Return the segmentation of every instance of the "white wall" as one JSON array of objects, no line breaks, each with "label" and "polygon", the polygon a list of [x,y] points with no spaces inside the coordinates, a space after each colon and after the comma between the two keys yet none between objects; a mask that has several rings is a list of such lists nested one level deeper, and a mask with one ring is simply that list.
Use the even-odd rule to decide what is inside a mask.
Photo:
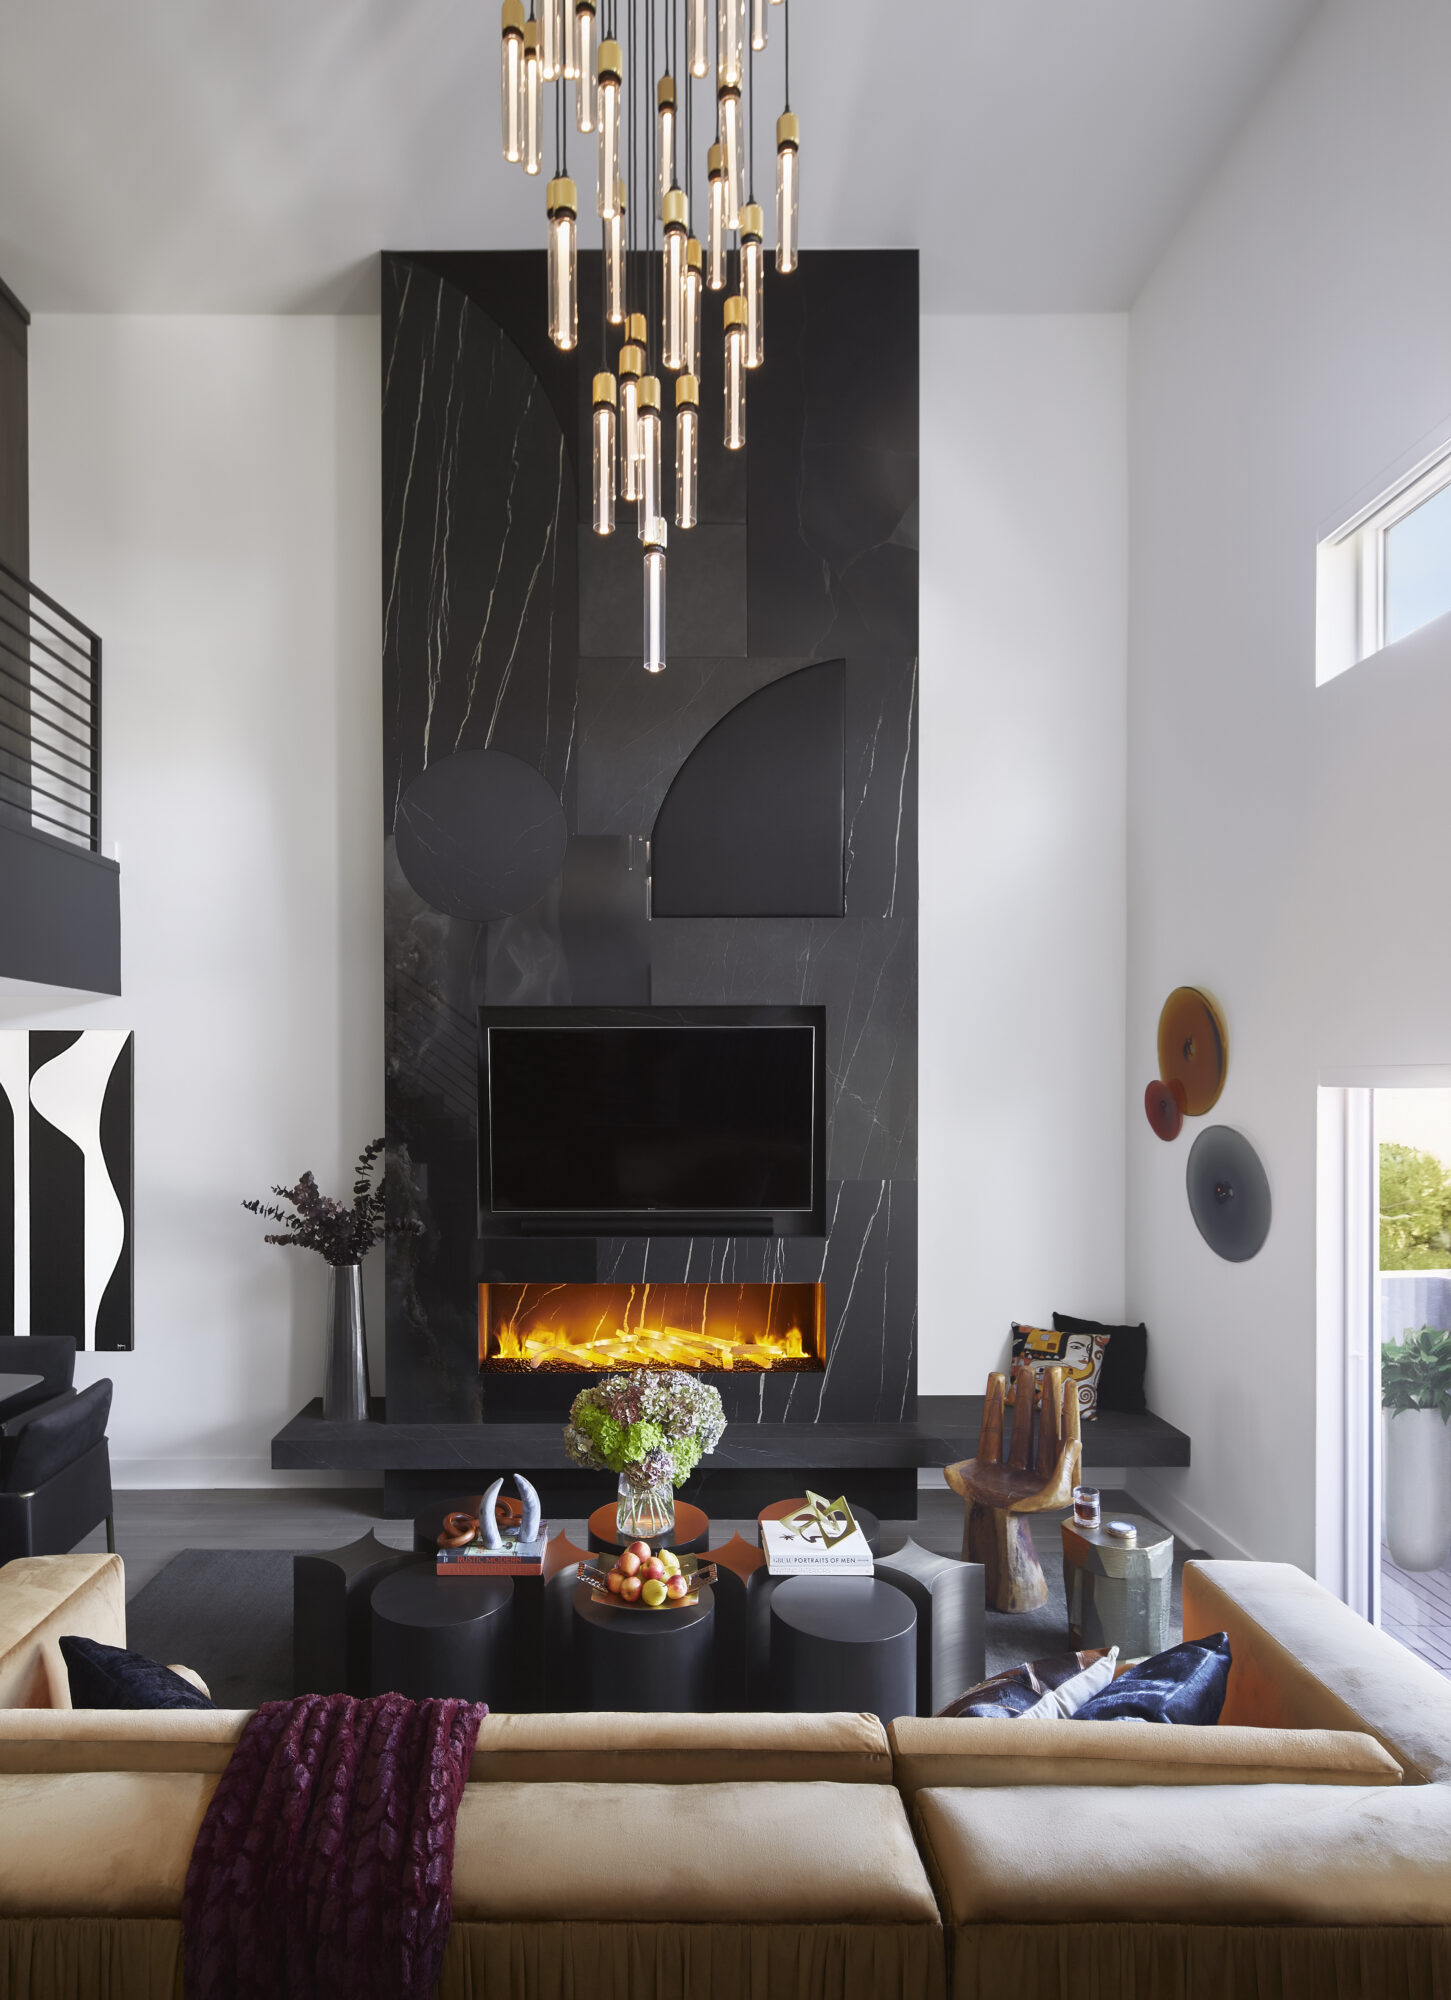
[{"label": "white wall", "polygon": [[922,529],[920,1387],[925,1393],[981,1393],[986,1371],[1002,1364],[1012,1319],[1048,1324],[1053,1310],[1118,1320],[1124,1304],[1125,707],[1127,550],[1125,320],[1118,316],[924,318],[922,325]]},{"label": "white wall", "polygon": [[[35,580],[104,636],[104,839],[123,865],[123,998],[91,999],[8,982],[0,996],[0,1026],[124,1026],[136,1030],[136,1351],[80,1359],[77,1379],[113,1378],[112,1452],[117,1484],[224,1486],[266,1480],[270,1434],[320,1387],[325,1267],[261,1243],[262,1227],[237,1204],[310,1166],[341,1190],[353,1155],[382,1129],[379,630],[378,326],[370,318],[37,318],[31,333],[32,564]],[[373,1270],[371,1311],[375,1376],[381,1367],[381,1306]]]},{"label": "white wall", "polygon": [[[1131,606],[1128,1298],[1151,1326],[1151,1405],[1193,1434],[1193,1468],[1140,1482],[1144,1493],[1211,1549],[1314,1564],[1315,1179],[1317,1081],[1348,1069],[1451,1062],[1451,929],[1445,921],[1447,745],[1451,724],[1451,619],[1435,625],[1317,691],[1313,665],[1315,544],[1451,416],[1451,259],[1445,251],[1451,140],[1443,96],[1451,65],[1451,12],[1438,0],[1327,0],[1132,314],[1130,341]],[[1154,1066],[1154,1026],[1163,996],[1178,982],[1205,983],[1225,1005],[1231,1042],[1230,1082],[1214,1118],[1241,1128],[1263,1152],[1276,1210],[1266,1249],[1245,1267],[1217,1261],[1196,1235],[1183,1196],[1187,1138],[1165,1147],[1151,1135],[1136,1101]]]}]

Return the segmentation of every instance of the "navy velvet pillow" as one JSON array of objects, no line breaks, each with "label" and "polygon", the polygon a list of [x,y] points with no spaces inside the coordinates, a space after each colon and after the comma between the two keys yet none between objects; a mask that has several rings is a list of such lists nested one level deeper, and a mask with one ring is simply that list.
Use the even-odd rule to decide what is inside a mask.
[{"label": "navy velvet pillow", "polygon": [[1229,1636],[1222,1631],[1201,1641],[1183,1643],[1130,1669],[1077,1711],[1074,1720],[1085,1721],[1131,1718],[1185,1725],[1216,1725],[1224,1704],[1231,1661]]},{"label": "navy velvet pillow", "polygon": [[67,1668],[72,1704],[77,1708],[124,1710],[165,1709],[215,1709],[216,1704],[176,1673],[146,1656],[84,1637],[67,1635],[58,1641]]}]

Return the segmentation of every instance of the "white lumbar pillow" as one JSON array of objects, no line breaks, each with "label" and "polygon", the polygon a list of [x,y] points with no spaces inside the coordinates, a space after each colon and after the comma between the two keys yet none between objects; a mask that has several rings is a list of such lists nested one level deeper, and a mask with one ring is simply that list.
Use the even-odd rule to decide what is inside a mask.
[{"label": "white lumbar pillow", "polygon": [[1020,1713],[1017,1720],[1042,1719],[1069,1719],[1093,1697],[1103,1690],[1114,1678],[1119,1649],[1114,1645],[1105,1656],[1054,1689],[1048,1690],[1030,1707]]}]

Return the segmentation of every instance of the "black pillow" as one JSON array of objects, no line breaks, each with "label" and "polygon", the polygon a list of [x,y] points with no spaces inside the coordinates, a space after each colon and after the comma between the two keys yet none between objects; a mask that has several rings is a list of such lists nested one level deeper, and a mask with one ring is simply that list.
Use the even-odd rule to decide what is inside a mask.
[{"label": "black pillow", "polygon": [[122,1710],[169,1709],[215,1709],[216,1703],[171,1669],[135,1652],[103,1644],[87,1637],[69,1635],[60,1637],[59,1645],[67,1668],[72,1703],[75,1708]]},{"label": "black pillow", "polygon": [[1148,1409],[1144,1388],[1147,1357],[1147,1325],[1127,1326],[1110,1325],[1053,1312],[1054,1331],[1109,1337],[1098,1380],[1097,1408],[1100,1412],[1143,1413]]},{"label": "black pillow", "polygon": [[1224,1703],[1231,1664],[1230,1644],[1226,1633],[1220,1632],[1198,1642],[1185,1642],[1128,1670],[1076,1711],[1074,1721],[1101,1721],[1130,1718],[1184,1725],[1216,1725]]}]

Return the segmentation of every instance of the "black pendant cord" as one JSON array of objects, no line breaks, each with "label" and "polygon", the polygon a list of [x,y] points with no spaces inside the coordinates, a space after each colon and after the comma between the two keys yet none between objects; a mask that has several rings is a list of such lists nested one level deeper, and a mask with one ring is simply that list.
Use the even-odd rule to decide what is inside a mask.
[{"label": "black pendant cord", "polygon": [[655,52],[655,0],[646,0],[646,73],[650,83],[650,93],[647,105],[646,163],[649,216],[645,286],[646,292],[647,362],[651,375],[656,374],[657,348],[653,315],[649,311],[650,272],[654,265],[658,170],[657,163],[657,139],[658,113],[654,87],[656,71]]},{"label": "black pendant cord", "polygon": [[789,112],[790,108],[790,22],[791,0],[784,0],[784,6],[785,102],[784,109]]}]

